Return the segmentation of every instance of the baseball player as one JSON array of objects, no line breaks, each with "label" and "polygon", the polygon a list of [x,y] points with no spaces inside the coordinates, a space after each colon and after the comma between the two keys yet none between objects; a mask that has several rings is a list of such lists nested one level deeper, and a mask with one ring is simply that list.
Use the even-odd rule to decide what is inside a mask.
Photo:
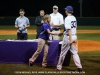
[{"label": "baseball player", "polygon": [[27,27],[31,26],[30,25],[29,20],[28,18],[24,16],[25,12],[24,9],[20,9],[19,11],[20,17],[17,18],[15,22],[15,28],[19,29],[17,31],[17,39],[20,40],[27,40],[28,38],[27,31]]},{"label": "baseball player", "polygon": [[[61,27],[61,25],[62,27],[64,23],[63,16],[63,15],[58,12],[58,6],[54,5],[53,8],[53,12],[54,13],[50,14],[51,18],[51,24],[52,32],[59,33],[60,33]],[[60,37],[57,35],[50,35],[50,40],[60,40]]]},{"label": "baseball player", "polygon": [[44,18],[44,22],[42,26],[41,32],[38,39],[38,47],[36,51],[33,55],[29,60],[29,66],[32,66],[33,61],[34,62],[41,52],[44,46],[44,55],[42,65],[42,67],[46,67],[47,63],[47,59],[48,51],[49,43],[48,42],[50,34],[54,35],[58,35],[55,33],[50,31],[52,31],[52,30],[49,23],[50,23],[51,18],[50,15],[45,15]]},{"label": "baseball player", "polygon": [[[74,62],[77,67],[77,71],[81,72],[82,71],[82,67],[79,56],[78,55],[78,51],[76,47],[78,46],[74,44],[77,43],[77,34],[76,36],[77,23],[76,18],[72,15],[73,11],[73,7],[71,6],[67,6],[65,9],[65,10],[67,17],[65,19],[65,30],[63,34],[64,34],[63,43],[62,42],[61,52],[57,66],[57,70],[61,70],[62,69],[62,65],[64,61],[65,57],[66,53],[67,55],[68,50],[70,50],[73,56],[73,58]],[[63,33],[58,34],[60,35]]]}]

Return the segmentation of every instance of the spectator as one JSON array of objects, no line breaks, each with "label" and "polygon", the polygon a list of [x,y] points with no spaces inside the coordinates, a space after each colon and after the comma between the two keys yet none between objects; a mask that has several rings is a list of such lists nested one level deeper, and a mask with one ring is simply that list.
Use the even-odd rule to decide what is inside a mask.
[{"label": "spectator", "polygon": [[[63,15],[58,12],[58,6],[54,5],[56,6],[53,6],[53,12],[54,13],[50,14],[51,18],[51,26],[53,31],[51,31],[59,34],[61,29],[61,25],[62,27],[64,23],[63,16]],[[50,35],[50,40],[60,40],[60,37],[57,35]]]},{"label": "spectator", "polygon": [[30,25],[29,19],[28,18],[24,16],[25,12],[24,9],[20,9],[19,12],[20,16],[16,19],[15,24],[15,28],[19,29],[17,31],[17,39],[20,40],[27,40],[28,38],[27,31],[27,27],[31,26]]},{"label": "spectator", "polygon": [[37,26],[37,33],[36,38],[37,40],[41,32],[41,29],[43,22],[44,24],[43,19],[45,13],[44,10],[40,10],[40,16],[36,17],[35,23]]}]

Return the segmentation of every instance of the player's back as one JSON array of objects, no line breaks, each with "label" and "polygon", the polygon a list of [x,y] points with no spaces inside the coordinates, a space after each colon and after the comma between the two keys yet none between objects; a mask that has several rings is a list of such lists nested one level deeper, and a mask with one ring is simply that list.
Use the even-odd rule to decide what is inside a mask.
[{"label": "player's back", "polygon": [[64,25],[68,25],[72,32],[72,34],[76,34],[77,25],[77,21],[75,17],[73,15],[71,16],[67,16],[65,20],[66,22],[65,21],[66,24]]}]

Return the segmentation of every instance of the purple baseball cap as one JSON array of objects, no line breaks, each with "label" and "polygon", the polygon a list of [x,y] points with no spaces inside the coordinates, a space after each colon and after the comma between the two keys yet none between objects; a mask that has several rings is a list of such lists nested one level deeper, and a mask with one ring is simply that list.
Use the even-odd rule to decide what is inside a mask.
[{"label": "purple baseball cap", "polygon": [[73,7],[71,6],[66,6],[65,10],[72,11],[73,11]]}]

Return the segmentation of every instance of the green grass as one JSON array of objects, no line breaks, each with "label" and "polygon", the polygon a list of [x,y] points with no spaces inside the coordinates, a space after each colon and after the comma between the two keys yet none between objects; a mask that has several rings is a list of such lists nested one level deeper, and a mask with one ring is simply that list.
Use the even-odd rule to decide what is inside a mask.
[{"label": "green grass", "polygon": [[[0,30],[6,30],[4,29],[9,30],[17,29],[14,27],[16,26],[6,25],[7,26],[3,25],[5,26],[1,25],[0,28]],[[29,29],[36,29],[36,27],[37,26],[33,25],[28,28]]]},{"label": "green grass", "polygon": [[81,30],[100,30],[100,26],[78,26],[78,28],[76,29]]},{"label": "green grass", "polygon": [[[100,41],[100,34],[78,34],[78,40],[89,40]],[[0,39],[16,39],[18,37],[15,35],[0,35]],[[36,35],[34,34],[29,34],[28,37],[28,39],[35,39]],[[61,36],[61,41],[63,37],[64,36]]]},{"label": "green grass", "polygon": [[91,40],[100,41],[100,34],[78,34],[78,39],[81,40]]},{"label": "green grass", "polygon": [[[78,35],[78,40],[89,40],[100,41],[100,34],[78,34],[77,37]],[[61,36],[61,40],[63,37],[64,36]]]},{"label": "green grass", "polygon": [[[78,28],[76,29],[81,30],[100,30],[100,26],[78,26]],[[12,29],[10,30],[15,29],[16,29],[14,26],[13,24],[13,26],[9,25],[4,26],[6,25],[3,26],[2,24],[0,27],[0,30],[6,29],[7,30]],[[36,29],[36,25],[32,25],[27,29]],[[63,27],[62,28],[63,30]]]},{"label": "green grass", "polygon": [[[17,39],[17,35],[0,35],[0,39]],[[32,34],[31,34],[27,36],[29,37],[27,38],[31,39],[35,39],[36,35]]]},{"label": "green grass", "polygon": [[[100,26],[94,26],[96,25],[92,26],[81,26],[79,24],[77,30],[100,30]],[[62,28],[63,30],[63,27]]]},{"label": "green grass", "polygon": [[[100,75],[100,58],[99,60],[100,56],[100,51],[93,51],[91,52],[79,52],[79,56],[80,56],[83,68],[83,71],[85,71],[85,74],[46,74],[49,75]],[[32,67],[31,68],[27,66],[29,65],[26,64],[0,64],[0,67],[3,67],[1,68],[0,69],[0,75],[36,75],[34,74],[15,74],[15,71],[28,71],[26,72],[31,71],[29,72],[35,71],[39,71],[37,72],[42,71],[55,71],[55,68],[57,67],[53,66],[49,66],[46,68],[42,68],[41,65],[35,65]],[[76,67],[74,63],[72,57],[71,60],[70,66],[65,67],[67,66],[64,66],[62,70],[63,71],[75,71],[76,69]],[[47,75],[45,74],[35,74],[38,75]],[[56,72],[58,72],[57,70]]]}]

